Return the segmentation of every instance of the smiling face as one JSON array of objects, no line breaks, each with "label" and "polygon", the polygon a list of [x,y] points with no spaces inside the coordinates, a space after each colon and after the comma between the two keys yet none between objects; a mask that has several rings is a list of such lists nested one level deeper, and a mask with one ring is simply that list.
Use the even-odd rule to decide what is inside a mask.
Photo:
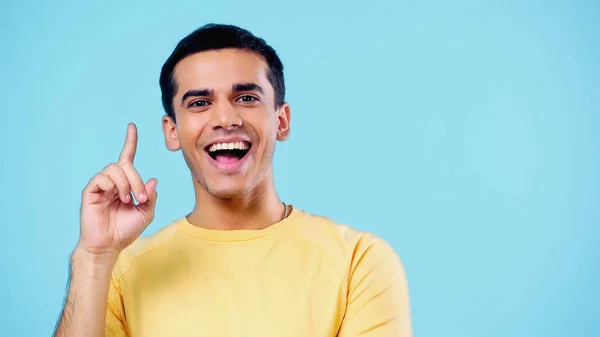
[{"label": "smiling face", "polygon": [[272,173],[272,162],[276,140],[283,141],[289,136],[290,109],[286,103],[276,107],[273,88],[267,77],[268,66],[259,54],[237,49],[223,49],[200,52],[182,59],[174,69],[174,80],[177,88],[172,102],[176,121],[167,116],[163,117],[163,129],[167,146],[171,151],[181,150],[196,182],[211,195],[220,198],[236,198],[249,194]]}]

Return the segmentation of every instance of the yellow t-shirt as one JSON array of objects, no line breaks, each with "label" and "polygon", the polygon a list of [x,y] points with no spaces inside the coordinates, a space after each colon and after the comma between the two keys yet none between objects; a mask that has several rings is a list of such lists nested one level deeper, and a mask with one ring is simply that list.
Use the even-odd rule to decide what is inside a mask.
[{"label": "yellow t-shirt", "polygon": [[263,230],[239,230],[231,231],[209,230],[192,225],[184,217],[161,229],[153,235],[139,239],[121,253],[114,269],[109,293],[105,336],[156,337],[215,337],[228,336],[261,337],[346,337],[355,336],[372,337],[411,336],[408,289],[403,266],[395,251],[380,238],[293,207],[287,218]]}]

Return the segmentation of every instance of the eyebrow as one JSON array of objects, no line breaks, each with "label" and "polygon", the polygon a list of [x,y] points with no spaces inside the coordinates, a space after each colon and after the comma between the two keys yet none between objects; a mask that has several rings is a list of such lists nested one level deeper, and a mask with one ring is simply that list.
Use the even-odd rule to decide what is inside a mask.
[{"label": "eyebrow", "polygon": [[257,91],[264,95],[264,91],[263,91],[262,87],[255,83],[250,82],[246,83],[242,83],[234,84],[231,89],[235,92],[246,91]]},{"label": "eyebrow", "polygon": [[182,96],[181,103],[182,107],[183,106],[186,99],[190,97],[207,96],[209,96],[213,94],[213,90],[207,89],[199,89],[201,90],[195,89],[193,89],[188,91]]}]

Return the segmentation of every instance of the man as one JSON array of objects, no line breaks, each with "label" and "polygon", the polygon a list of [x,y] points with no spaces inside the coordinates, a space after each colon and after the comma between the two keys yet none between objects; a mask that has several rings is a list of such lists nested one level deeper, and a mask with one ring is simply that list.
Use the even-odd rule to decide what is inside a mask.
[{"label": "man", "polygon": [[403,265],[393,249],[378,237],[306,212],[279,200],[274,184],[272,161],[276,141],[286,141],[290,132],[290,107],[284,100],[285,89],[282,64],[275,51],[261,39],[238,27],[226,25],[205,25],[181,41],[163,66],[160,78],[163,104],[166,111],[162,123],[166,146],[171,151],[181,150],[192,175],[196,200],[194,210],[150,236],[137,239],[153,219],[157,195],[157,180],[151,179],[144,183],[133,165],[138,136],[134,124],[128,126],[125,144],[117,163],[110,164],[93,177],[82,193],[79,241],[72,255],[69,291],[55,336],[119,337],[198,336],[304,336],[368,336],[372,337],[411,336],[408,290]]}]

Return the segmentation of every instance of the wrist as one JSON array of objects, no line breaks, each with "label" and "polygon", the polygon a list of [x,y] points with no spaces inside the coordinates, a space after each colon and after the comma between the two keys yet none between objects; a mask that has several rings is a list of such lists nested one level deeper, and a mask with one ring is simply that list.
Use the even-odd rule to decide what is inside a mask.
[{"label": "wrist", "polygon": [[80,239],[77,244],[72,254],[72,256],[85,260],[90,263],[114,263],[118,257],[120,251],[114,248],[91,248],[89,244],[85,241]]},{"label": "wrist", "polygon": [[118,256],[118,252],[114,251],[98,252],[93,253],[78,245],[74,250],[71,256],[71,267],[73,272],[84,273],[88,276],[95,277],[93,278],[104,276],[111,273],[115,263],[116,263]]}]

